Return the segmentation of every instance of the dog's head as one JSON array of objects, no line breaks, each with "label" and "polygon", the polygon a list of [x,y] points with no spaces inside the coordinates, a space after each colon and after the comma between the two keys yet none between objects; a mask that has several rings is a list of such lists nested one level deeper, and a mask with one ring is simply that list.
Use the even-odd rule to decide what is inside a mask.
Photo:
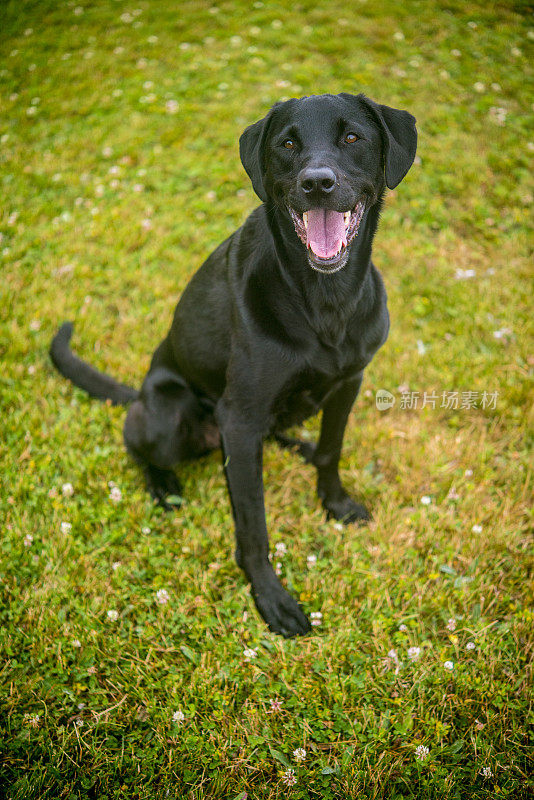
[{"label": "dog's head", "polygon": [[322,95],[289,100],[275,105],[263,119],[248,127],[239,139],[241,160],[257,194],[263,202],[270,199],[290,215],[297,235],[306,248],[310,265],[316,270],[326,273],[336,272],[345,265],[351,244],[356,236],[365,211],[379,199],[385,187],[395,188],[407,173],[415,157],[417,138],[414,117],[407,112],[380,105],[361,94],[357,96],[343,93],[338,95]]}]

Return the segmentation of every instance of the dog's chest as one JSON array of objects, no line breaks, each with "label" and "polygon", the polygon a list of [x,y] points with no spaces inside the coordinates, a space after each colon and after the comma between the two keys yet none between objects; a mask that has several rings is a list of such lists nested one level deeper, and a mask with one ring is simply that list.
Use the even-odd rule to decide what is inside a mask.
[{"label": "dog's chest", "polygon": [[272,408],[272,420],[271,429],[276,430],[281,430],[300,423],[319,412],[330,394],[346,380],[353,376],[359,370],[347,358],[343,358],[337,350],[335,359],[333,353],[324,353],[322,359],[316,359],[313,368],[308,367],[291,377],[274,401]]}]

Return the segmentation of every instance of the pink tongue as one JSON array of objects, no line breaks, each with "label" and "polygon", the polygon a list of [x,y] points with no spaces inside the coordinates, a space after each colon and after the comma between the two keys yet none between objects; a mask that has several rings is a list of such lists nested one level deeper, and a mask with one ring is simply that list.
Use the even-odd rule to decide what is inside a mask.
[{"label": "pink tongue", "polygon": [[346,244],[346,232],[343,213],[324,209],[310,209],[307,213],[308,217],[307,238],[307,244],[311,249],[315,255],[321,258],[329,258],[335,255],[340,249],[342,244]]}]

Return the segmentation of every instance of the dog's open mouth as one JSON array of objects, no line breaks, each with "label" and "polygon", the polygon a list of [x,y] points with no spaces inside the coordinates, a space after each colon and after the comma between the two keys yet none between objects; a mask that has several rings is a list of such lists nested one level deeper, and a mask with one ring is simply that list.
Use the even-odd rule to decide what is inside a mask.
[{"label": "dog's open mouth", "polygon": [[365,208],[365,201],[359,201],[353,210],[342,212],[321,208],[311,209],[301,214],[290,207],[289,209],[297,234],[307,249],[308,258],[312,267],[318,271],[326,273],[336,272],[345,265],[349,246],[357,234]]}]

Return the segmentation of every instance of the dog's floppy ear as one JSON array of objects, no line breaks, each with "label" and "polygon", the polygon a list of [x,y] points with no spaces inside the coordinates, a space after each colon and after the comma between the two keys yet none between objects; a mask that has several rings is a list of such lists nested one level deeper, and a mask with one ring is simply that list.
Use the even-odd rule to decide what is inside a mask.
[{"label": "dog's floppy ear", "polygon": [[276,107],[275,105],[264,118],[253,124],[247,127],[240,137],[239,143],[240,155],[241,161],[252,183],[254,190],[260,199],[265,202],[267,198],[263,180],[264,172],[264,150],[267,134],[274,110]]},{"label": "dog's floppy ear", "polygon": [[378,122],[383,134],[385,149],[384,155],[385,165],[385,178],[387,187],[391,189],[395,188],[405,176],[413,163],[416,154],[417,140],[416,120],[411,114],[405,111],[378,104],[361,94],[356,97],[369,109],[374,119]]}]

